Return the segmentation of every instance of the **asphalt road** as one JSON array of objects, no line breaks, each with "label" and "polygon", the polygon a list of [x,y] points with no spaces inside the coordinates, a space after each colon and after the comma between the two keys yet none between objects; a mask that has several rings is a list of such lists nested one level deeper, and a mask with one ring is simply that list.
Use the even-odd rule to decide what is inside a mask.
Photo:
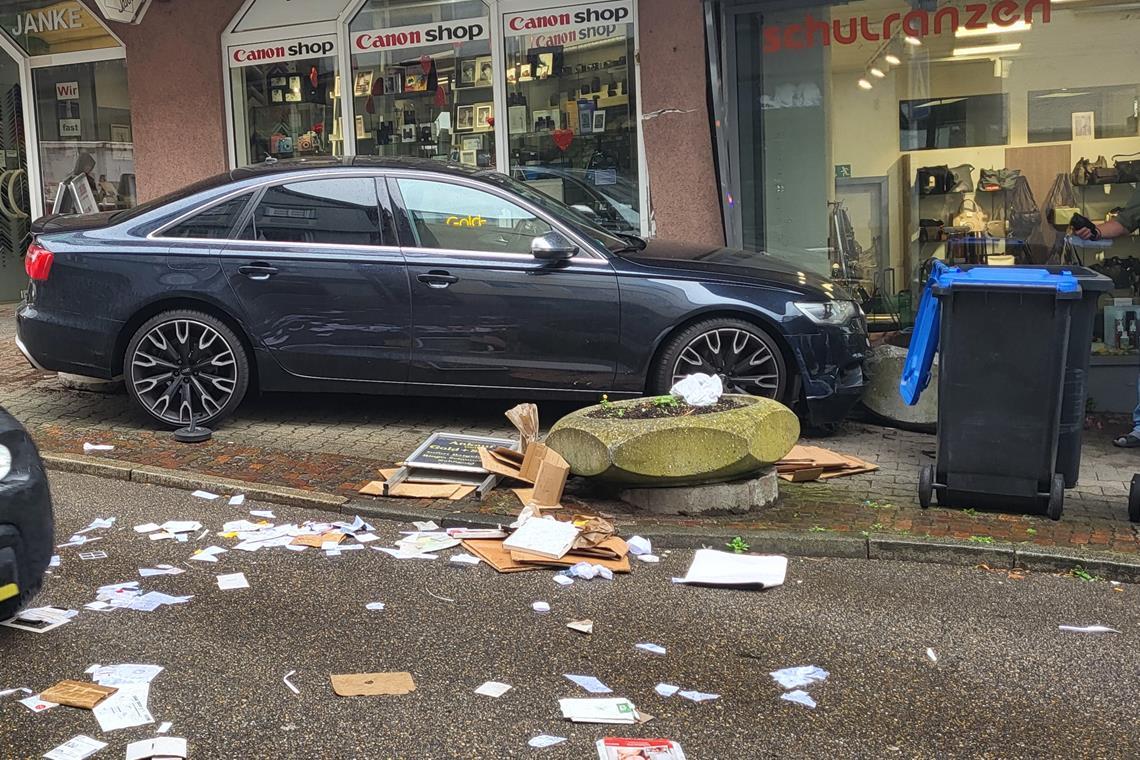
[{"label": "asphalt road", "polygon": [[[99,516],[119,519],[103,540],[81,549],[107,551],[107,559],[80,561],[77,548],[67,548],[37,602],[81,610],[73,622],[40,635],[0,628],[0,689],[26,686],[38,692],[65,678],[83,680],[91,664],[148,663],[166,667],[151,685],[149,707],[157,722],[173,721],[172,735],[189,739],[192,758],[592,758],[595,739],[606,735],[668,737],[681,742],[689,758],[1136,757],[1140,750],[1136,697],[1140,683],[1140,588],[1035,574],[1020,580],[978,569],[857,561],[792,560],[786,586],[760,593],[673,586],[669,578],[684,573],[690,553],[675,551],[656,566],[637,564],[632,575],[559,587],[547,571],[501,576],[488,567],[396,559],[368,549],[329,558],[316,550],[228,552],[215,564],[186,561],[195,546],[234,543],[211,535],[192,545],[150,541],[130,528],[144,522],[193,518],[214,529],[262,505],[231,507],[174,490],[65,474],[53,475],[59,541]],[[79,733],[110,743],[94,758],[122,758],[127,742],[154,735],[148,726],[102,734],[90,712],[63,706],[36,715],[15,701],[19,695],[0,699],[0,758],[35,758]],[[589,696],[562,673],[593,674],[657,719],[641,727],[572,724],[559,718],[558,698]],[[139,579],[141,589],[195,595],[189,603],[152,612],[82,610],[100,585]],[[341,698],[330,689],[329,674],[405,670],[413,673],[417,690],[405,696]],[[783,700],[768,671],[808,663],[830,670],[831,678],[808,689],[819,704],[814,711]],[[701,704],[656,695],[653,686],[662,681],[723,696]],[[1098,624],[1119,628],[1120,636],[1060,633],[1057,624]],[[187,567],[185,574],[141,579],[136,570],[163,562]],[[244,571],[252,588],[221,592],[215,574]],[[472,693],[487,679],[515,687],[499,700]],[[323,518],[321,513],[273,506],[279,522]],[[569,738],[560,746],[531,750],[526,740],[542,732]],[[412,526],[374,523],[386,546]],[[577,617],[596,621],[589,638],[563,627]],[[660,657],[633,648],[640,641],[658,642],[669,650]],[[552,603],[548,616],[530,610],[536,599]],[[295,696],[281,681],[289,670],[301,694]],[[387,604],[383,612],[364,609],[372,600]],[[936,665],[927,659],[927,646],[939,653]]]}]

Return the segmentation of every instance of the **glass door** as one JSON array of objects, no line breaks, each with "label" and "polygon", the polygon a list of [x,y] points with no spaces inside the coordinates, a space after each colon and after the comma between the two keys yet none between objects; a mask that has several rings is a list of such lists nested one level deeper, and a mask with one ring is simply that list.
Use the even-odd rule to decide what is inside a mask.
[{"label": "glass door", "polygon": [[3,50],[0,50],[0,303],[18,300],[27,280],[22,261],[30,228],[31,216],[23,103],[21,65]]},{"label": "glass door", "polygon": [[500,21],[505,50],[503,78],[505,83],[510,175],[572,207],[609,230],[637,233],[641,231],[634,12],[632,0],[575,5],[539,1],[506,5]]}]

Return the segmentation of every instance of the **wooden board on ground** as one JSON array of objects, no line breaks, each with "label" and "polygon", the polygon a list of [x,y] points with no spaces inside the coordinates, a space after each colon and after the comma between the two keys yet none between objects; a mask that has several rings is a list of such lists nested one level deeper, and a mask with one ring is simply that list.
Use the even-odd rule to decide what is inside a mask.
[{"label": "wooden board on ground", "polygon": [[489,564],[500,573],[508,573],[542,569],[540,565],[525,564],[514,561],[511,556],[511,552],[503,547],[503,539],[467,539],[462,542],[463,547]]},{"label": "wooden board on ground", "polygon": [[631,569],[628,556],[623,557],[619,560],[604,559],[599,557],[585,556],[569,553],[558,559],[551,558],[515,550],[510,550],[510,558],[515,562],[530,566],[570,567],[582,561],[603,566],[617,573],[629,573]]}]

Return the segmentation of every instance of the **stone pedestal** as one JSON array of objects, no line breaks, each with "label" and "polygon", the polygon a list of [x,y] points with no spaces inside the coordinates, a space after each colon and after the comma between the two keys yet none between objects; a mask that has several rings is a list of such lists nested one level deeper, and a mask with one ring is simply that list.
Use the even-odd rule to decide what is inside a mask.
[{"label": "stone pedestal", "polygon": [[867,367],[870,378],[862,397],[863,405],[875,415],[885,421],[921,430],[933,430],[937,422],[937,405],[939,373],[937,356],[932,367],[930,382],[915,406],[908,406],[902,399],[899,392],[899,385],[906,359],[907,349],[885,344],[874,348],[868,355]]},{"label": "stone pedestal", "polygon": [[774,503],[778,495],[778,478],[773,468],[768,468],[753,479],[711,484],[655,488],[632,488],[621,491],[620,497],[624,501],[654,514],[681,515],[694,515],[716,512],[744,513]]}]

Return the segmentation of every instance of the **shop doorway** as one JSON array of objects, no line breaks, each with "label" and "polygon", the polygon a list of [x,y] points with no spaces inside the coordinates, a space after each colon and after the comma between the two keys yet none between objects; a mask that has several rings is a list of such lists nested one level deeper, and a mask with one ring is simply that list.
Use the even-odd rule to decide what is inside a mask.
[{"label": "shop doorway", "polygon": [[24,68],[22,59],[18,60],[5,48],[0,48],[0,304],[18,300],[27,280],[23,265],[23,257],[28,241],[32,212],[29,189],[27,144],[24,114]]}]

